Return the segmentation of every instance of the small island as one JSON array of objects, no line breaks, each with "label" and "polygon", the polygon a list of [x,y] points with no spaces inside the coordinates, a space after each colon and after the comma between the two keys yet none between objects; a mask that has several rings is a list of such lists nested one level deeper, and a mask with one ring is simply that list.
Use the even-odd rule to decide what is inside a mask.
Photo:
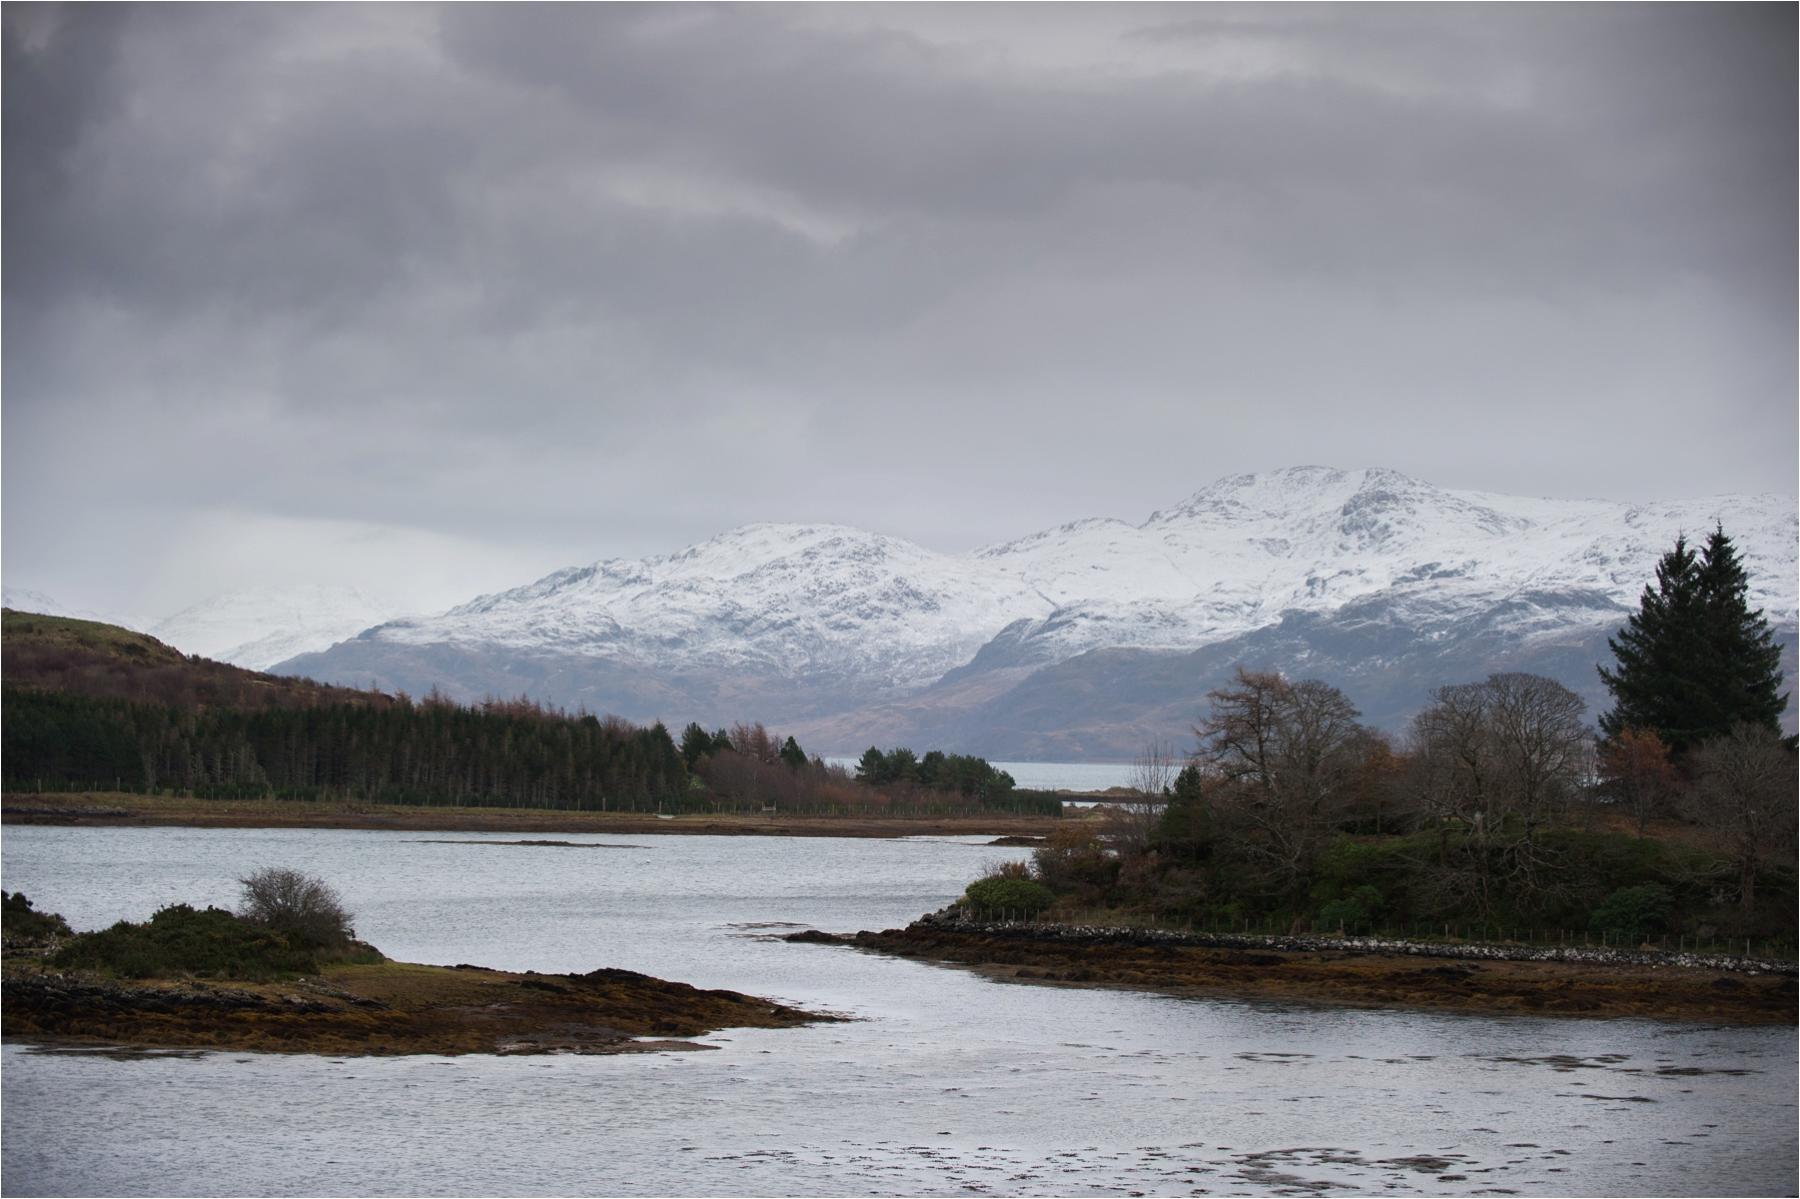
[{"label": "small island", "polygon": [[709,1048],[688,1039],[728,1027],[784,1028],[837,1018],[730,991],[702,989],[623,970],[601,968],[585,974],[549,974],[395,962],[349,935],[347,924],[330,916],[309,931],[294,916],[258,903],[253,890],[274,885],[312,897],[307,909],[343,912],[328,887],[291,871],[263,871],[244,880],[249,898],[241,912],[173,904],[141,923],[121,922],[108,929],[74,935],[59,916],[37,911],[24,895],[6,894],[1,1029],[6,1037],[61,1043],[336,1055],[616,1053]]}]

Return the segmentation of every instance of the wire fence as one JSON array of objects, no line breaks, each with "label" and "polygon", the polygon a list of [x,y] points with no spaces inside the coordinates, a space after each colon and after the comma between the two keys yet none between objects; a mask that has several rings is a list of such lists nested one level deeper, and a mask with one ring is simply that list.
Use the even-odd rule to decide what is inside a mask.
[{"label": "wire fence", "polygon": [[1751,958],[1773,961],[1800,961],[1800,947],[1794,938],[1749,937],[1718,931],[1660,933],[1648,936],[1610,929],[1582,929],[1456,921],[1420,922],[1405,924],[1366,923],[1299,929],[1292,920],[1257,920],[1211,921],[1104,909],[1054,912],[1019,909],[965,909],[965,918],[977,921],[1059,927],[1183,933],[1205,936],[1296,937],[1358,939],[1427,944],[1479,945],[1535,949],[1585,948]]}]

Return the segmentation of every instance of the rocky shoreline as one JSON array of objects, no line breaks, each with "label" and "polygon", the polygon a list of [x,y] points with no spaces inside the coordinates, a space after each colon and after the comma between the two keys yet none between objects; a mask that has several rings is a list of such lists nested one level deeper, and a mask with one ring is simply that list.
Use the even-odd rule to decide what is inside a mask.
[{"label": "rocky shoreline", "polygon": [[1727,954],[1590,946],[1546,946],[1484,942],[1432,942],[1366,937],[1213,933],[1179,929],[1133,928],[1034,921],[972,920],[953,908],[921,917],[917,924],[997,937],[1020,935],[1075,944],[1164,944],[1233,949],[1320,952],[1337,951],[1485,961],[1543,961],[1618,966],[1666,966],[1756,974],[1800,974],[1800,963]]},{"label": "rocky shoreline", "polygon": [[131,1046],[342,1055],[609,1053],[708,1048],[685,1039],[730,1027],[782,1028],[837,1018],[734,992],[702,989],[621,970],[555,975],[389,962],[328,967],[318,975],[275,983],[193,980],[122,980],[50,969],[31,962],[9,962],[0,989],[0,1030],[10,1039]]},{"label": "rocky shoreline", "polygon": [[1007,981],[1059,985],[1116,987],[1183,995],[1556,1016],[1631,1017],[1736,1024],[1794,1024],[1796,1017],[1796,977],[1794,964],[1620,950],[1479,945],[1439,945],[1314,937],[1261,937],[1027,923],[967,921],[953,910],[921,918],[905,928],[840,936],[810,930],[786,938],[794,942],[838,945],[970,968]]}]

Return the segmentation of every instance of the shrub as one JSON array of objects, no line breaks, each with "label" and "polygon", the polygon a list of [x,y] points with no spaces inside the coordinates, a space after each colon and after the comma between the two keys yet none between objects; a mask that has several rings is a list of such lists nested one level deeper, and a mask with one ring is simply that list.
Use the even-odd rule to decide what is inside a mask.
[{"label": "shrub", "polygon": [[31,902],[23,893],[9,893],[0,891],[0,939],[8,946],[33,946],[43,944],[54,939],[71,937],[72,931],[60,915],[35,911]]},{"label": "shrub", "polygon": [[184,903],[159,909],[146,923],[119,922],[111,928],[74,937],[50,959],[58,966],[94,970],[130,978],[199,976],[247,980],[260,980],[315,972],[319,967],[313,951],[294,945],[281,933],[251,924],[220,908],[198,910]]},{"label": "shrub", "polygon": [[1638,942],[1665,930],[1673,902],[1673,896],[1665,886],[1654,883],[1615,889],[1593,913],[1590,924],[1593,929]]},{"label": "shrub", "polygon": [[1084,899],[1093,899],[1104,893],[1117,880],[1120,864],[1118,857],[1110,853],[1091,830],[1077,826],[1056,829],[1033,854],[1033,869],[1039,881],[1058,894],[1071,894]]},{"label": "shrub", "polygon": [[1322,931],[1367,929],[1381,910],[1383,898],[1379,890],[1372,886],[1364,885],[1354,889],[1348,897],[1331,901],[1321,906],[1314,925]]},{"label": "shrub", "polygon": [[1015,911],[1030,914],[1041,912],[1054,902],[1055,896],[1049,889],[1030,879],[991,876],[976,881],[967,887],[963,901],[966,906],[979,912]]},{"label": "shrub", "polygon": [[280,933],[297,945],[313,948],[333,948],[347,945],[352,939],[351,917],[335,890],[321,880],[292,869],[271,867],[259,870],[240,880],[244,893],[242,918]]}]

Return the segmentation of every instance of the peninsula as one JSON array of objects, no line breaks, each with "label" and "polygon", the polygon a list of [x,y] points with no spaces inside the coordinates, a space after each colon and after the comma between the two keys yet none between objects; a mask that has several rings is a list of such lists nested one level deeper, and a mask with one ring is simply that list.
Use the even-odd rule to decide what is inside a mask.
[{"label": "peninsula", "polygon": [[837,1019],[731,991],[702,989],[616,968],[583,974],[544,974],[390,961],[361,941],[321,954],[220,909],[165,908],[146,922],[72,936],[60,918],[31,910],[28,899],[7,896],[0,1030],[7,1038],[96,1045],[342,1055],[611,1053],[710,1048],[688,1039],[729,1027],[784,1028]]}]

